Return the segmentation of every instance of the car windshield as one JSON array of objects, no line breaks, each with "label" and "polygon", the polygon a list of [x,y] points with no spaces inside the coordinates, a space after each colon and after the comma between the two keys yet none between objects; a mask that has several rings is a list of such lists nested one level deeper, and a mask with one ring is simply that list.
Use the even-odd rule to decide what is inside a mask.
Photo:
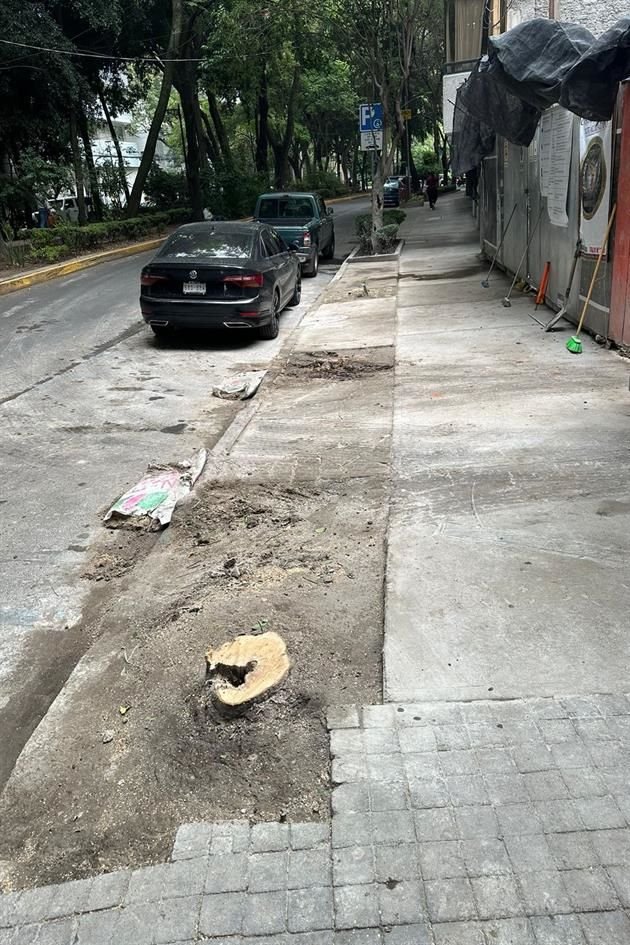
[{"label": "car windshield", "polygon": [[173,234],[166,242],[157,256],[182,257],[238,258],[243,260],[251,256],[253,243],[252,234],[247,232],[230,232],[210,229],[204,230],[180,231]]},{"label": "car windshield", "polygon": [[310,219],[313,215],[313,207],[312,200],[307,197],[290,196],[286,197],[265,198],[260,201],[258,217],[262,219],[302,219],[306,218]]}]

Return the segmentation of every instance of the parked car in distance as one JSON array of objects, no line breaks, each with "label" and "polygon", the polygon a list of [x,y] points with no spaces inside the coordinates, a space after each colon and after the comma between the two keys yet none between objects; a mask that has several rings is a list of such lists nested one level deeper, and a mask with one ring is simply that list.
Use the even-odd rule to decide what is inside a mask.
[{"label": "parked car in distance", "polygon": [[296,247],[288,247],[272,228],[265,225],[214,221],[184,225],[172,234],[141,273],[140,305],[143,318],[157,336],[164,336],[176,329],[234,328],[257,331],[261,338],[270,339],[278,335],[280,314],[285,307],[299,304],[301,296],[301,269]]},{"label": "parked car in distance", "polygon": [[[76,196],[68,196],[47,200],[45,204],[58,223],[69,223],[74,224],[78,223],[79,215],[78,201]],[[91,197],[85,196],[85,205],[88,218],[92,217],[93,206]],[[39,219],[38,210],[32,214],[32,219],[34,223],[38,223]]]},{"label": "parked car in distance", "polygon": [[383,202],[385,208],[399,207],[400,203],[400,181],[397,179],[388,178],[384,185],[384,195]]},{"label": "parked car in distance", "polygon": [[297,244],[298,254],[305,275],[315,277],[318,272],[320,255],[325,259],[333,259],[335,248],[335,236],[332,209],[326,207],[322,198],[313,193],[267,193],[258,197],[254,214],[254,220],[272,226],[288,244]]}]

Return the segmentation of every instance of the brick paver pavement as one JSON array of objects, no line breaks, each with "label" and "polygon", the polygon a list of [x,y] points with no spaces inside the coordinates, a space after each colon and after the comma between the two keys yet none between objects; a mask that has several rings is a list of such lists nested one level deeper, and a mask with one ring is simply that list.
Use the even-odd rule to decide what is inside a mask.
[{"label": "brick paver pavement", "polygon": [[169,863],[0,896],[0,945],[174,945],[210,940],[220,945],[477,945],[630,945],[630,703],[624,695],[570,698],[349,707],[329,712],[333,782],[331,823],[187,824],[179,829]]}]

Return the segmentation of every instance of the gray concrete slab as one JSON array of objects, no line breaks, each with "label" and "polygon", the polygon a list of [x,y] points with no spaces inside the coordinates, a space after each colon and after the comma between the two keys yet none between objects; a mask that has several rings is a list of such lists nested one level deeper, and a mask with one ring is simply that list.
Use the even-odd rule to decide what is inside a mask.
[{"label": "gray concrete slab", "polygon": [[390,524],[385,647],[385,692],[389,700],[496,698],[624,688],[630,667],[630,646],[625,632],[630,595],[627,577],[630,506],[626,499],[628,363],[584,338],[584,354],[574,357],[565,350],[566,333],[546,334],[528,317],[534,300],[517,295],[511,310],[500,304],[507,282],[483,291],[474,277],[448,281],[424,282],[400,289],[399,300],[393,452],[395,481]]},{"label": "gray concrete slab", "polygon": [[327,303],[319,307],[316,314],[300,334],[298,344],[299,350],[343,349],[363,347],[391,346],[394,342],[394,326],[396,303],[394,298],[359,298],[351,306],[340,303]]}]

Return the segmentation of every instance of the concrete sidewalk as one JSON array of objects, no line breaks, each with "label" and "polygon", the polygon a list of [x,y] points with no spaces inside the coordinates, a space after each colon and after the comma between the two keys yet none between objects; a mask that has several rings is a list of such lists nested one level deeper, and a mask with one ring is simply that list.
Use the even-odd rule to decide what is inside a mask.
[{"label": "concrete sidewalk", "polygon": [[501,305],[508,283],[498,272],[488,290],[481,287],[479,273],[461,276],[480,266],[468,200],[458,194],[439,202],[436,212],[425,211],[404,249],[399,282],[391,526],[389,532],[385,662],[385,695],[390,700],[508,698],[625,690],[630,670],[628,554],[630,507],[627,496],[629,363],[585,337],[582,356],[571,355],[564,347],[570,328],[546,335],[528,315],[534,308],[533,296],[516,293],[510,309]]},{"label": "concrete sidewalk", "polygon": [[[385,618],[385,704],[329,708],[332,785],[332,823],[188,824],[179,828],[168,863],[0,897],[1,945],[164,945],[208,940],[229,945],[629,945],[630,931],[630,701],[625,693],[630,654],[624,632],[628,613],[627,542],[630,507],[625,494],[628,363],[586,339],[579,359],[565,352],[566,332],[546,336],[528,316],[534,300],[520,297],[509,311],[500,305],[507,286],[500,274],[488,291],[481,288],[475,236],[465,198],[458,194],[408,214],[395,320],[389,268],[379,296],[379,269],[358,263],[328,289],[327,302],[303,322],[297,348],[396,345],[393,446]],[[335,409],[335,424],[322,446],[287,425],[287,403],[267,404],[235,443],[230,455],[246,472],[251,456],[266,458],[270,477],[293,477],[318,463],[349,483],[361,443],[366,454],[364,473],[377,478],[386,464],[391,401],[375,394],[359,408]],[[327,405],[313,402],[293,420],[304,429]],[[365,281],[374,297],[349,301]]]}]

